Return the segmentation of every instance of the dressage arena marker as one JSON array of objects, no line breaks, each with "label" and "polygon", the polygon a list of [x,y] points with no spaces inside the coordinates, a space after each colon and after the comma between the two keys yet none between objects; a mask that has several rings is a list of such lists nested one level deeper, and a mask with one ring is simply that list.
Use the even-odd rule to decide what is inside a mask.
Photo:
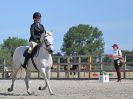
[{"label": "dressage arena marker", "polygon": [[103,75],[105,74],[99,76],[99,82],[109,82],[109,75]]},{"label": "dressage arena marker", "polygon": [[100,72],[99,81],[100,82],[109,82],[109,76],[105,71],[101,71],[103,72]]}]

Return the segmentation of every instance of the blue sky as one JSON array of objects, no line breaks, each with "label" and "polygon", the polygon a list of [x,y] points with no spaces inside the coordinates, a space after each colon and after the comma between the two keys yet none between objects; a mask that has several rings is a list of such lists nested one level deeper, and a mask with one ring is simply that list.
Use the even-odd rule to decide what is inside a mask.
[{"label": "blue sky", "polygon": [[0,43],[2,43],[4,39],[8,39],[8,36],[29,39],[30,35],[30,26],[33,22],[32,18],[32,14],[36,11],[37,11],[41,12],[43,17],[42,18],[41,22],[45,27],[45,29],[49,31],[53,31],[54,39],[54,47],[55,51],[60,51],[61,46],[63,41],[63,37],[70,27],[73,26],[80,24],[88,24],[93,26],[97,26],[103,33],[103,35],[105,43],[105,53],[109,53],[112,52],[112,47],[111,49],[112,44],[117,43],[119,44],[121,49],[129,50],[133,50],[133,19],[133,0],[20,0],[2,0],[0,3]]}]

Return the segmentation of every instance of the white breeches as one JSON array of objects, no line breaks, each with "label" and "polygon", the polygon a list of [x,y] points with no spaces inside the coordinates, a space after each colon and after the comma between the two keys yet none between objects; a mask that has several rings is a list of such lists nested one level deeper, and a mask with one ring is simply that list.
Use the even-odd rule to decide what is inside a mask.
[{"label": "white breeches", "polygon": [[30,55],[34,47],[36,47],[38,44],[36,42],[32,41],[30,42],[29,43],[29,47],[28,52]]}]

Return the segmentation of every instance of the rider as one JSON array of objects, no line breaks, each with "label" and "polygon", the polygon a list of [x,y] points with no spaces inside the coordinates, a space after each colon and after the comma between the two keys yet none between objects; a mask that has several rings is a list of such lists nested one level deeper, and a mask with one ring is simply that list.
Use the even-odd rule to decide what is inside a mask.
[{"label": "rider", "polygon": [[36,47],[40,41],[41,35],[42,33],[46,32],[43,25],[40,23],[41,19],[41,13],[37,12],[36,11],[33,15],[33,17],[34,23],[31,25],[30,32],[31,35],[29,41],[29,47],[28,52],[25,58],[24,64],[22,65],[25,69],[26,67],[26,65],[30,57],[30,55],[34,47]]}]

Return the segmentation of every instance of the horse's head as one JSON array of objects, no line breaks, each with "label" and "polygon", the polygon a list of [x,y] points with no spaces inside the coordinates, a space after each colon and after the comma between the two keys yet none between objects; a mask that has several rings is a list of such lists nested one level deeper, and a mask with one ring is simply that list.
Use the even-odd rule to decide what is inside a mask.
[{"label": "horse's head", "polygon": [[51,32],[46,31],[46,33],[44,33],[41,35],[41,39],[40,40],[42,44],[43,47],[47,49],[49,53],[53,53],[53,37]]}]

